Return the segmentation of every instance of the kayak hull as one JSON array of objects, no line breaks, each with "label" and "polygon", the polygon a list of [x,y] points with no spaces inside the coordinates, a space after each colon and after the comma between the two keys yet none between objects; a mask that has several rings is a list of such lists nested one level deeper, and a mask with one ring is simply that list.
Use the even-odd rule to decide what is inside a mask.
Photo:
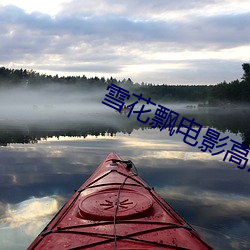
[{"label": "kayak hull", "polygon": [[188,223],[179,215],[145,182],[130,168],[134,165],[129,161],[125,161],[119,156],[112,151],[105,159],[91,176],[76,192],[32,243],[28,249],[106,249],[190,249],[212,249]]}]

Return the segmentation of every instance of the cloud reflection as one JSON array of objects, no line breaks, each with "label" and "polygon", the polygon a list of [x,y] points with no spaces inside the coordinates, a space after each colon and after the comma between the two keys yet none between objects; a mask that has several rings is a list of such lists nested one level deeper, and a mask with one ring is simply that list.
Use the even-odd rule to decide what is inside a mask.
[{"label": "cloud reflection", "polygon": [[11,204],[7,204],[4,217],[0,219],[0,224],[4,224],[6,226],[13,228],[22,226],[26,225],[25,233],[34,235],[33,226],[37,223],[33,223],[37,221],[39,222],[44,218],[46,218],[56,213],[59,208],[59,204],[56,198],[52,196],[51,197],[35,198],[31,198],[15,205]]},{"label": "cloud reflection", "polygon": [[4,214],[0,218],[0,235],[1,249],[23,249],[27,247],[41,231],[45,226],[52,218],[62,205],[62,198],[58,196],[45,196],[47,197],[37,198],[34,197],[16,204],[2,204],[1,209]]},{"label": "cloud reflection", "polygon": [[[4,215],[0,217],[1,232],[0,241],[11,249],[22,249],[30,243],[61,206],[59,201],[62,195],[66,201],[72,195],[72,191],[77,188],[87,179],[109,152],[114,150],[126,160],[131,159],[135,164],[141,177],[150,185],[155,187],[156,191],[191,224],[204,229],[197,230],[203,232],[206,238],[215,245],[215,249],[250,249],[249,241],[250,223],[249,212],[250,208],[249,189],[249,181],[247,172],[237,169],[236,165],[220,161],[211,156],[185,144],[182,137],[174,136],[170,137],[167,133],[163,133],[158,130],[140,130],[133,130],[130,136],[119,132],[115,137],[105,137],[67,138],[62,137],[58,140],[54,138],[31,145],[13,144],[0,152],[0,167],[1,173],[0,192],[0,213]],[[11,245],[12,236],[16,234],[16,246]],[[42,197],[28,199],[31,196]],[[215,233],[211,236],[210,228]],[[53,196],[57,193],[61,196]],[[230,138],[234,138],[231,133]]]},{"label": "cloud reflection", "polygon": [[250,200],[248,196],[239,195],[230,193],[231,194],[222,193],[214,191],[214,192],[198,189],[196,190],[192,188],[188,187],[167,187],[163,187],[156,190],[161,196],[167,200],[169,198],[177,200],[184,201],[188,203],[192,203],[199,204],[203,206],[217,206],[221,208],[217,210],[216,216],[222,215],[220,216],[226,215],[229,213],[238,216],[242,214],[246,214],[249,212],[250,204]]},{"label": "cloud reflection", "polygon": [[[250,200],[248,194],[247,196],[230,193],[221,192],[218,190],[213,192],[191,187],[166,186],[161,188],[157,188],[156,191],[178,212],[190,223],[194,226],[201,235],[217,249],[250,249],[250,242],[249,234],[250,226],[249,222],[250,218],[249,214],[250,204]],[[206,229],[205,227],[201,225],[206,225]]]}]

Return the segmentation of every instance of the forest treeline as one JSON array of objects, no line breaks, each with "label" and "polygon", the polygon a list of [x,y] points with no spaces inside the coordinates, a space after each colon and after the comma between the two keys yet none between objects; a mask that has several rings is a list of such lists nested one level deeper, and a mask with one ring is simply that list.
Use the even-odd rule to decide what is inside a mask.
[{"label": "forest treeline", "polygon": [[203,105],[217,106],[222,104],[245,103],[250,103],[250,64],[247,63],[242,64],[243,74],[242,78],[228,82],[223,82],[216,85],[169,85],[165,84],[159,85],[154,85],[150,83],[134,83],[130,78],[121,80],[118,80],[112,77],[108,78],[91,77],[89,78],[84,75],[80,76],[64,76],[60,77],[57,75],[53,76],[45,74],[41,74],[33,70],[19,69],[11,69],[3,67],[0,67],[0,87],[8,88],[10,87],[37,88],[53,84],[62,84],[73,87],[80,88],[84,91],[94,90],[96,89],[105,91],[108,85],[112,83],[130,91],[130,93],[142,94],[147,98],[151,97],[154,100],[166,102],[173,102],[177,101],[190,102],[199,102]]}]

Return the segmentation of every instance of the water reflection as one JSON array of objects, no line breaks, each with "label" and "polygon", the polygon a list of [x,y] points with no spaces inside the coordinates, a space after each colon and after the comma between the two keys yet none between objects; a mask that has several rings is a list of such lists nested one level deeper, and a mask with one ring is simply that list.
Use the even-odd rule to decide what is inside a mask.
[{"label": "water reflection", "polygon": [[[59,208],[57,200],[55,197],[51,196],[51,197],[36,198],[34,197],[16,204],[10,204],[8,203],[4,210],[5,212],[5,216],[4,218],[0,220],[0,222],[6,225],[8,224],[11,228],[14,228],[33,223],[32,224],[31,226],[35,224],[34,223],[36,220],[39,224],[45,216],[45,218],[57,212]],[[25,233],[32,233],[32,229],[30,232],[30,228],[28,225],[25,230]]]},{"label": "water reflection", "polygon": [[[25,249],[52,217],[58,209],[91,174],[109,152],[115,151],[125,159],[131,159],[137,167],[140,175],[149,185],[154,186],[157,192],[168,202],[217,249],[250,249],[250,222],[249,173],[244,170],[239,170],[235,164],[224,162],[221,155],[213,157],[209,154],[201,152],[197,147],[191,147],[183,142],[183,135],[175,135],[171,137],[166,133],[140,126],[138,121],[119,116],[114,126],[102,124],[93,124],[90,128],[88,124],[75,124],[69,128],[67,124],[62,124],[56,128],[39,129],[29,129],[29,135],[37,139],[38,143],[25,145],[12,143],[13,139],[12,135],[19,132],[14,130],[10,137],[5,136],[8,147],[1,147],[0,154],[0,191],[0,240],[2,249]],[[231,139],[242,141],[238,130],[234,134],[225,129],[225,135],[229,135]],[[206,132],[203,128],[201,135]]]},{"label": "water reflection", "polygon": [[28,199],[16,204],[9,204],[11,203],[4,204],[4,212],[0,219],[0,233],[1,249],[22,249],[30,244],[30,238],[35,238],[38,230],[42,230],[46,224],[46,223],[59,209],[62,205],[57,201],[60,201],[60,197],[51,196],[51,197],[36,198],[32,198]]},{"label": "water reflection", "polygon": [[[24,120],[19,120],[18,122],[10,120],[0,122],[0,145],[5,146],[11,143],[36,143],[40,140],[55,137],[60,138],[60,136],[81,137],[87,137],[88,135],[101,136],[108,134],[112,136],[120,132],[131,134],[135,130],[142,128],[147,129],[151,127],[138,121],[135,115],[133,115],[129,118],[125,115],[114,114],[112,110],[108,112],[88,114],[77,114],[71,119],[64,120],[60,118],[30,121]],[[176,112],[180,113],[180,117],[183,116],[190,119],[195,118],[195,121],[205,127],[215,128],[219,131],[225,132],[228,131],[235,134],[240,134],[246,146],[250,146],[250,129],[248,125],[250,122],[250,109],[227,110],[217,109],[219,110],[207,109],[193,109],[195,110],[175,109]],[[179,118],[175,126],[178,126],[181,119]]]}]

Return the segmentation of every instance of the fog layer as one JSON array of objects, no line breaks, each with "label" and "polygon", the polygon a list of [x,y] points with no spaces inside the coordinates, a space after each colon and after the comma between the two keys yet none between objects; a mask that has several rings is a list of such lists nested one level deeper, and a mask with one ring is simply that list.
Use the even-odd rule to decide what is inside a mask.
[{"label": "fog layer", "polygon": [[84,119],[84,115],[110,113],[111,109],[101,103],[104,98],[105,94],[106,93],[95,90],[87,91],[82,89],[59,85],[53,85],[48,87],[32,89],[25,88],[5,89],[0,90],[0,122],[11,121],[37,121],[50,120],[73,119]]}]

